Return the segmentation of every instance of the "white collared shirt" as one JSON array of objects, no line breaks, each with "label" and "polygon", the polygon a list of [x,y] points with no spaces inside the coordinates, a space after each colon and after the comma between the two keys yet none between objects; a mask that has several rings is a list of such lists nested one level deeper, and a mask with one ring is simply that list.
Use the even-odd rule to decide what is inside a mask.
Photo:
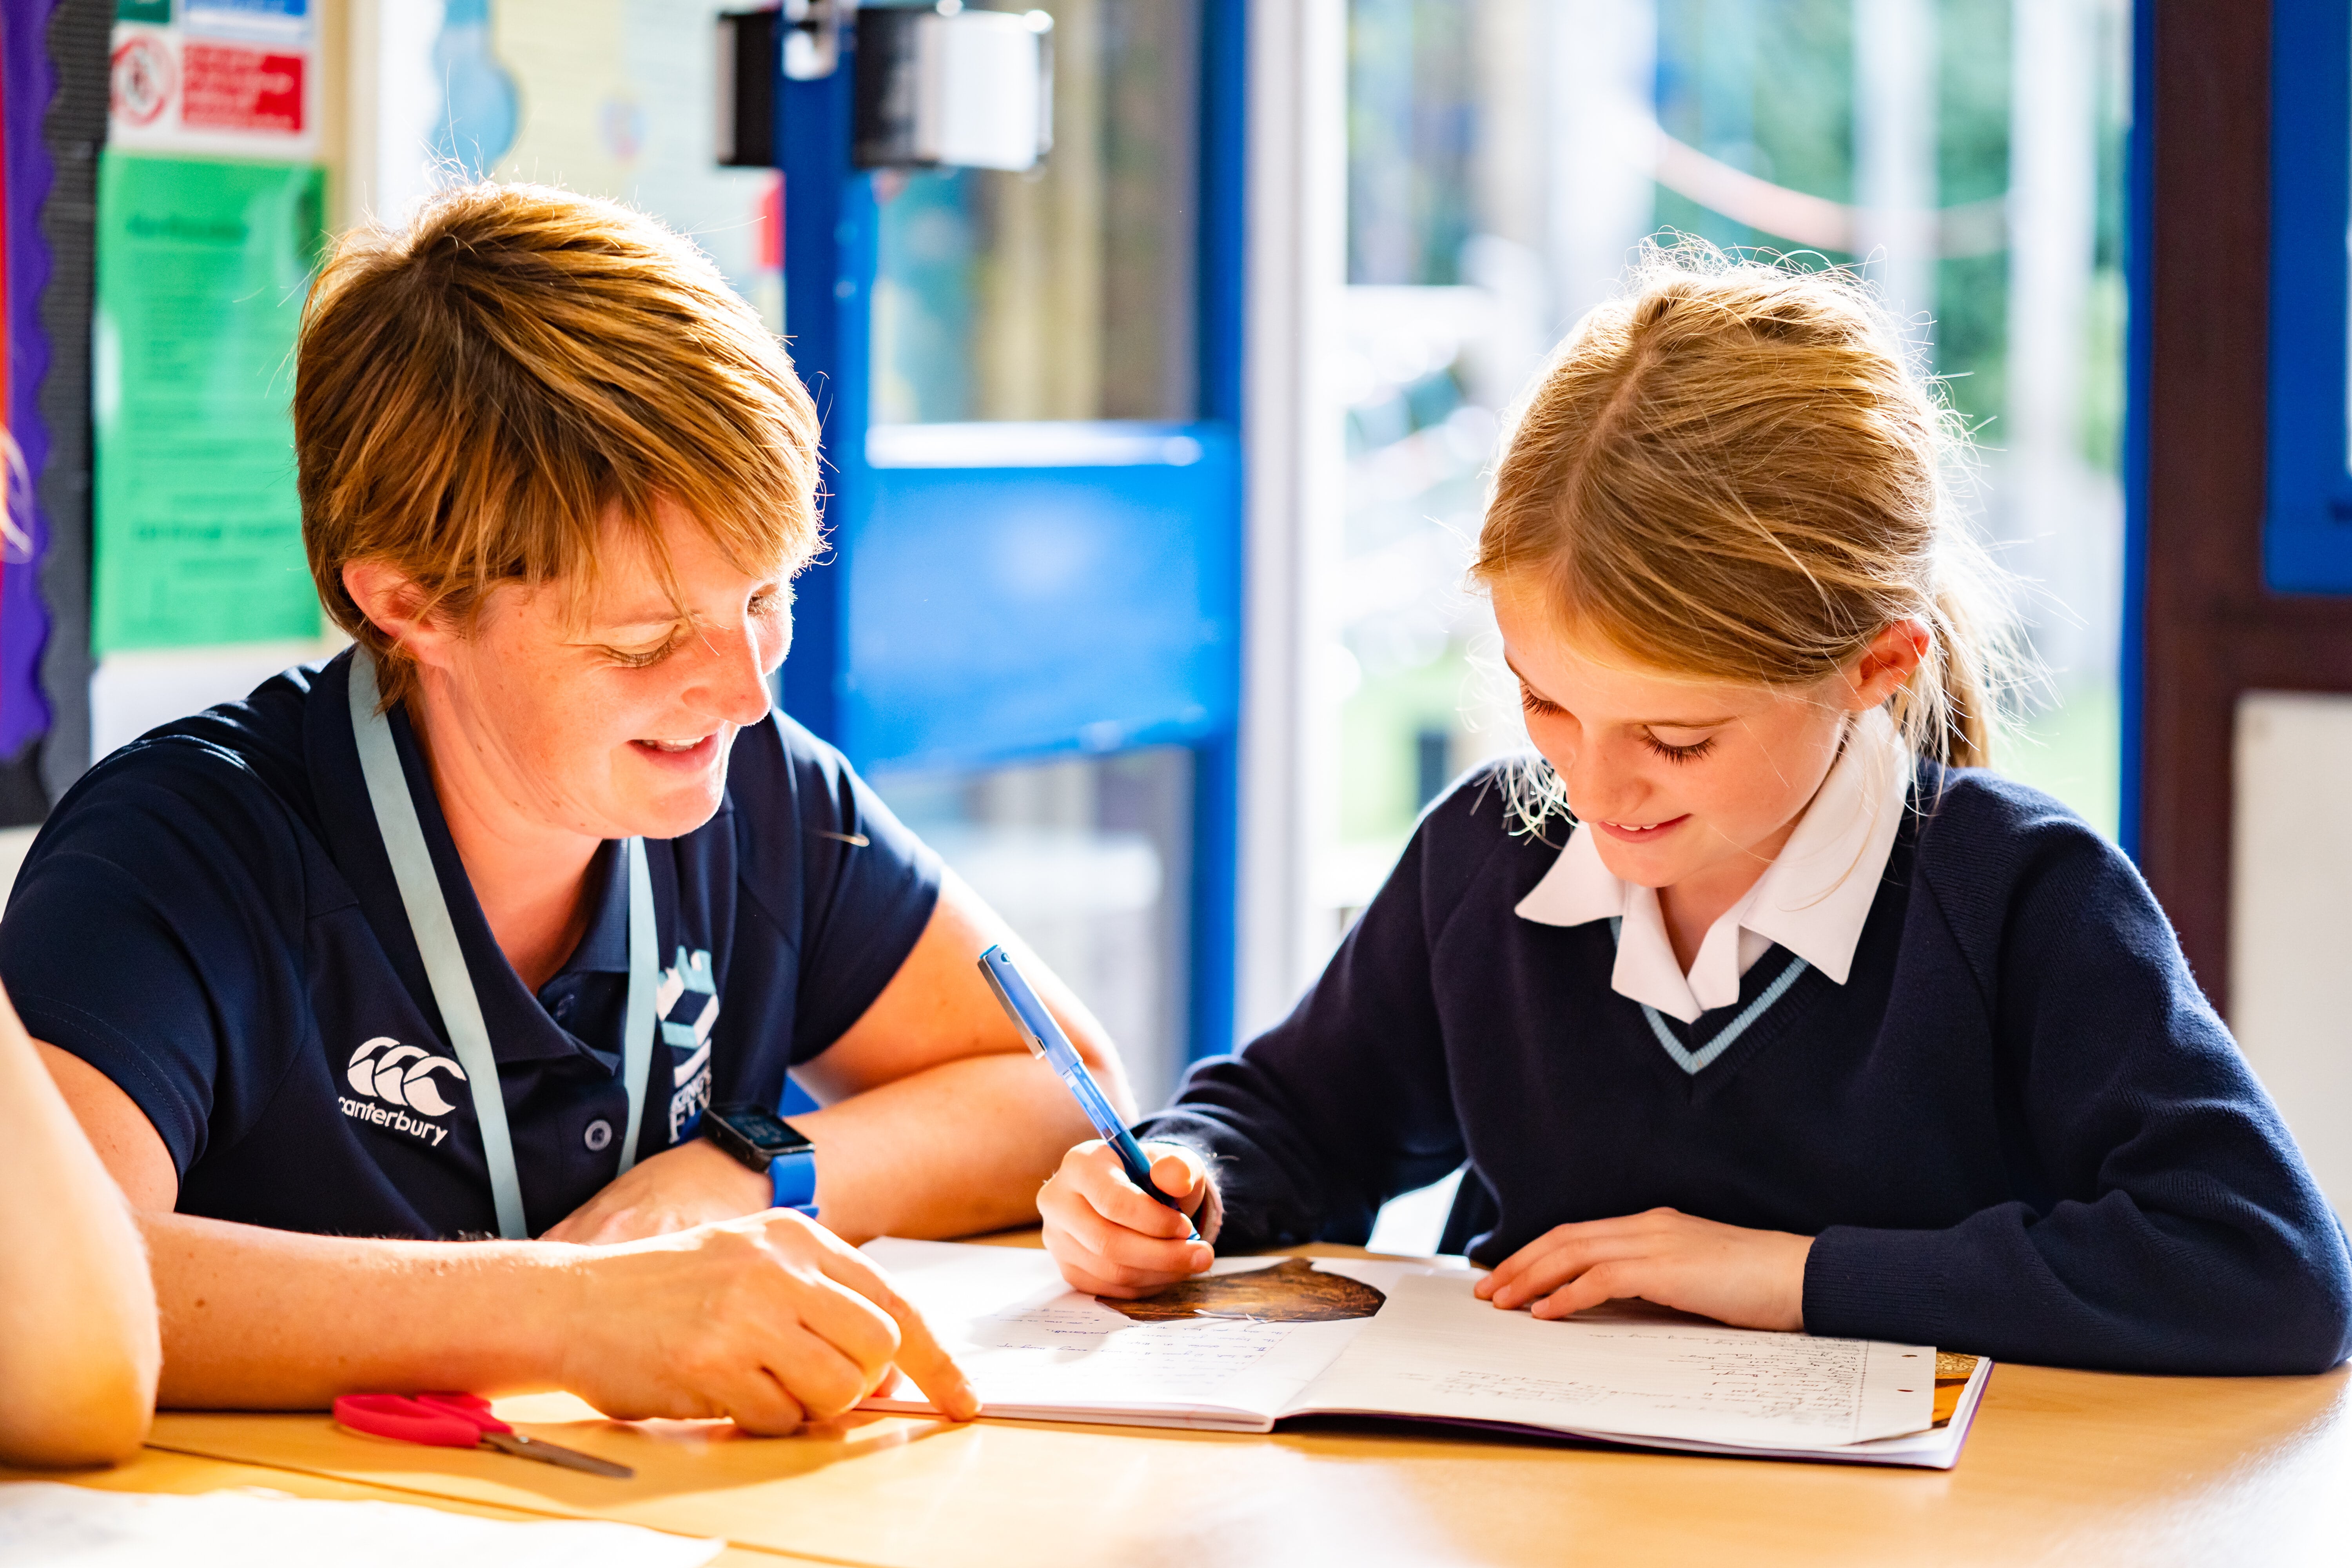
[{"label": "white collared shirt", "polygon": [[1686,975],[1675,955],[1654,889],[1621,881],[1602,863],[1591,827],[1580,824],[1549,871],[1516,907],[1521,919],[1569,927],[1614,917],[1622,921],[1612,981],[1613,991],[1687,1024],[1706,1012],[1738,1003],[1743,973],[1777,943],[1843,985],[1900,826],[1911,776],[1907,749],[1885,711],[1874,709],[1855,721],[1841,753],[1782,850],[1749,891],[1712,923]]}]

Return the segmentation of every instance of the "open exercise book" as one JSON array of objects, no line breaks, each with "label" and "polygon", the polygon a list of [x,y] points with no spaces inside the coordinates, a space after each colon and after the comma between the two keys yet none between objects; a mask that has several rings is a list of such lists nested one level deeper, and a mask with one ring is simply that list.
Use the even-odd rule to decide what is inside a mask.
[{"label": "open exercise book", "polygon": [[[1935,1348],[1730,1328],[1639,1303],[1619,1304],[1555,1321],[1497,1310],[1471,1295],[1476,1270],[1382,1260],[1220,1258],[1210,1275],[1144,1302],[1113,1303],[1068,1289],[1043,1251],[879,1238],[863,1250],[887,1269],[969,1373],[988,1416],[1265,1432],[1284,1417],[1320,1414],[1412,1417],[1709,1453],[1950,1468],[1956,1461],[1991,1363],[1947,1356],[1942,1399]],[[919,1414],[931,1408],[903,1378],[862,1408]]]}]

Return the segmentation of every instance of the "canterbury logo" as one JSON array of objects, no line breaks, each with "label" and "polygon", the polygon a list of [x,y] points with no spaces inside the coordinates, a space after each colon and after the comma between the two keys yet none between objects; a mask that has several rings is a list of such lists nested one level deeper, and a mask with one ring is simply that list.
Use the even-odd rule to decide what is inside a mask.
[{"label": "canterbury logo", "polygon": [[345,1077],[361,1100],[341,1099],[341,1106],[345,1115],[430,1141],[436,1147],[448,1130],[385,1106],[410,1108],[427,1116],[444,1116],[455,1109],[436,1076],[445,1070],[457,1081],[464,1081],[467,1075],[454,1058],[430,1055],[418,1047],[404,1045],[387,1036],[368,1039],[351,1055]]},{"label": "canterbury logo", "polygon": [[[433,1075],[443,1068],[462,1082],[467,1075],[453,1058],[430,1055],[418,1047],[404,1045],[391,1038],[380,1037],[365,1042],[351,1056],[347,1077],[358,1093],[439,1116],[455,1108],[443,1095]],[[374,1054],[383,1047],[391,1047],[379,1057]]]}]

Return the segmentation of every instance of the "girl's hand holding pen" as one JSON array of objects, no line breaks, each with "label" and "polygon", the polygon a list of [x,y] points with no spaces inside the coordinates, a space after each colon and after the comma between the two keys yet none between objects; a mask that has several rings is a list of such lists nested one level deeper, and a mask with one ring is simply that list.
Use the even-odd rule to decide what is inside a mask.
[{"label": "girl's hand holding pen", "polygon": [[[1075,1146],[1037,1195],[1045,1247],[1071,1287],[1095,1295],[1138,1298],[1206,1270],[1214,1257],[1211,1247],[1221,1215],[1211,1179],[1198,1153],[1170,1143],[1146,1143],[1154,1184],[1180,1201],[1172,1208],[1141,1191],[1128,1176],[1115,1150],[1099,1139]],[[1188,1221],[1197,1219],[1202,1240],[1187,1237]]]}]

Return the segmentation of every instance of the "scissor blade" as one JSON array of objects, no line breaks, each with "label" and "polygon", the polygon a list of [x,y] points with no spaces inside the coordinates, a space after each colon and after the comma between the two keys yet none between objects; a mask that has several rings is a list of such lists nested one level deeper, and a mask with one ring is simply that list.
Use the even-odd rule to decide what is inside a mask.
[{"label": "scissor blade", "polygon": [[614,1479],[634,1479],[634,1468],[548,1442],[516,1434],[484,1433],[480,1442],[503,1452]]}]

